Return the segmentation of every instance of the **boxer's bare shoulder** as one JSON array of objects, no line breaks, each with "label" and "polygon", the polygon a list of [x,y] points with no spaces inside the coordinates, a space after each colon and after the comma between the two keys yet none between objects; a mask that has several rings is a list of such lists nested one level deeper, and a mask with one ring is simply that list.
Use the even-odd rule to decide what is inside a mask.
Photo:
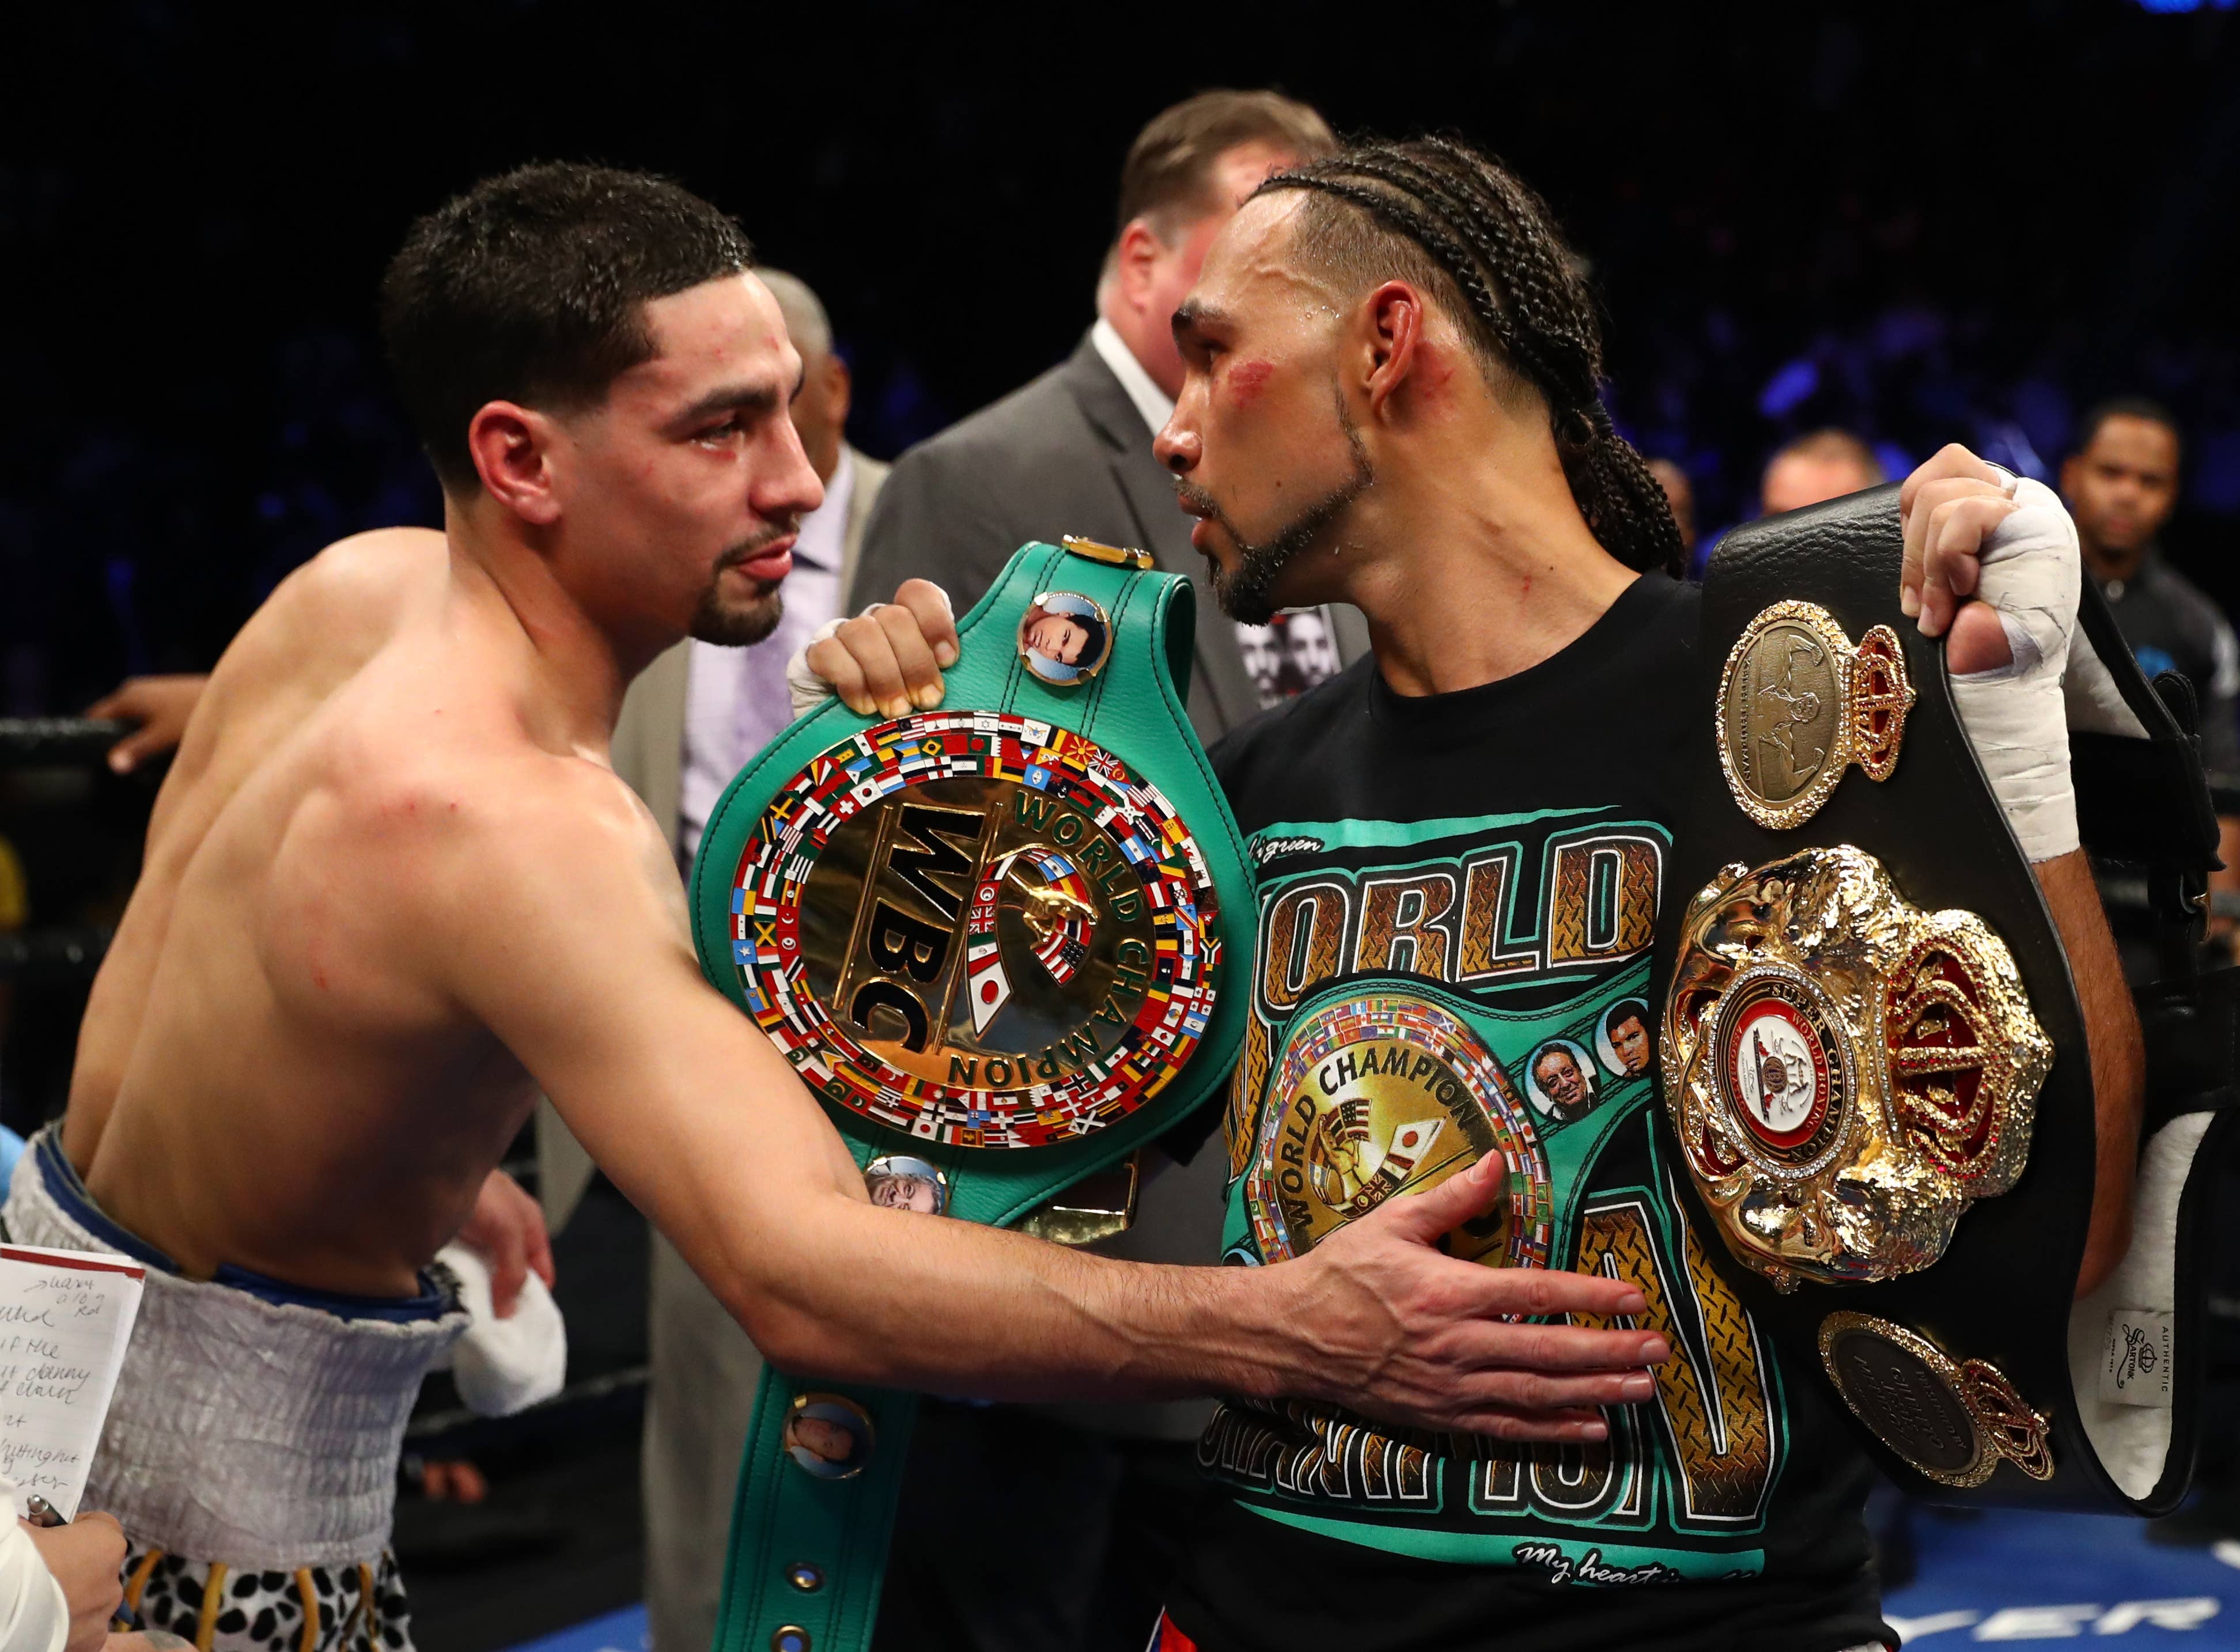
[{"label": "boxer's bare shoulder", "polygon": [[193,732],[202,753],[156,843],[124,941],[101,983],[114,1014],[90,1023],[115,1077],[104,1126],[69,1144],[97,1200],[196,1272],[228,1262],[331,1289],[386,1294],[410,1290],[414,1269],[451,1233],[527,1110],[533,1088],[459,982],[460,931],[480,923],[520,862],[619,860],[643,889],[641,922],[679,929],[660,891],[675,882],[650,816],[614,776],[582,719],[556,711],[520,627],[485,579],[452,571],[413,541],[396,568],[364,567],[345,555],[274,598],[235,645]]},{"label": "boxer's bare shoulder", "polygon": [[432,530],[375,530],[336,543],[285,578],[227,649],[198,703],[151,814],[143,871],[90,998],[73,1076],[65,1148],[83,1168],[104,1126],[135,1036],[180,874],[219,811],[264,754],[370,659],[414,607],[440,600],[449,555],[443,536]]}]

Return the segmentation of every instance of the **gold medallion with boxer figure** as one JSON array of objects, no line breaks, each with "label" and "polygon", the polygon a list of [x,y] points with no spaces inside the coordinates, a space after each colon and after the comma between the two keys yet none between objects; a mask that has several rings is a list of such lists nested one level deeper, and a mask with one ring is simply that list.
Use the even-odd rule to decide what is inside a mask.
[{"label": "gold medallion with boxer figure", "polygon": [[1270,1262],[1301,1255],[1330,1233],[1398,1195],[1427,1190],[1492,1153],[1509,1170],[1508,1196],[1443,1242],[1452,1255],[1496,1266],[1545,1266],[1553,1211],[1550,1173],[1530,1115],[1505,1070],[1468,1024],[1436,1003],[1408,993],[1375,992],[1336,1000],[1310,1011],[1284,1035],[1271,1075],[1243,1197],[1264,1257]]},{"label": "gold medallion with boxer figure", "polygon": [[1847,766],[1856,763],[1876,782],[1888,778],[1898,757],[1906,716],[1915,700],[1898,637],[1886,624],[1872,627],[1856,647],[1828,610],[1807,602],[1786,601],[1770,605],[1755,617],[1730,650],[1722,673],[1717,709],[1720,760],[1730,792],[1746,815],[1768,829],[1788,829],[1809,821],[1831,794]]}]

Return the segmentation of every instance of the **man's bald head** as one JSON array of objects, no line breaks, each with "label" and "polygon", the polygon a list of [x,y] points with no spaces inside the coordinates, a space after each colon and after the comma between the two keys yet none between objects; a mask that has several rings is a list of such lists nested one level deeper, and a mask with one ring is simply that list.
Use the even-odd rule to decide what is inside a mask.
[{"label": "man's bald head", "polygon": [[1888,478],[1872,449],[1857,435],[1831,427],[1797,437],[1779,449],[1768,462],[1762,481],[1761,514],[1770,516],[1800,509],[1883,483]]}]

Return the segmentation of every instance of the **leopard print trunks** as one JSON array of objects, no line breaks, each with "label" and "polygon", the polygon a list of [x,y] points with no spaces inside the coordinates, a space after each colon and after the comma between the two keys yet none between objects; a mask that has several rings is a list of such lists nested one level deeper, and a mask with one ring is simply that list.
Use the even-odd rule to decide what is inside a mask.
[{"label": "leopard print trunks", "polygon": [[138,1627],[178,1635],[203,1652],[411,1652],[410,1611],[393,1555],[384,1552],[378,1565],[235,1572],[221,1562],[204,1563],[135,1544],[128,1552],[123,1572],[126,1611],[137,1611]]}]

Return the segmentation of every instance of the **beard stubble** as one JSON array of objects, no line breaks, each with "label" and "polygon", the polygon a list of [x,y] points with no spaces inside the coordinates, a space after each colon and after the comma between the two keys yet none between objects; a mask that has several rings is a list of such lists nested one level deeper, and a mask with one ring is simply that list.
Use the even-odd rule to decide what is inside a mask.
[{"label": "beard stubble", "polygon": [[763,642],[774,633],[784,613],[781,582],[757,582],[756,594],[743,604],[727,603],[721,594],[723,572],[754,558],[776,540],[797,532],[797,522],[776,525],[750,540],[726,550],[715,561],[708,583],[701,594],[687,634],[695,640],[722,647],[743,647]]},{"label": "beard stubble", "polygon": [[1175,483],[1179,500],[1219,524],[1237,547],[1238,561],[1233,574],[1209,557],[1208,580],[1217,607],[1230,619],[1247,625],[1267,625],[1279,610],[1269,594],[1283,570],[1318,544],[1325,531],[1376,479],[1365,447],[1333,383],[1338,424],[1347,441],[1352,467],[1350,474],[1320,497],[1302,508],[1290,520],[1266,540],[1255,543],[1241,533],[1205,490],[1181,478]]}]

